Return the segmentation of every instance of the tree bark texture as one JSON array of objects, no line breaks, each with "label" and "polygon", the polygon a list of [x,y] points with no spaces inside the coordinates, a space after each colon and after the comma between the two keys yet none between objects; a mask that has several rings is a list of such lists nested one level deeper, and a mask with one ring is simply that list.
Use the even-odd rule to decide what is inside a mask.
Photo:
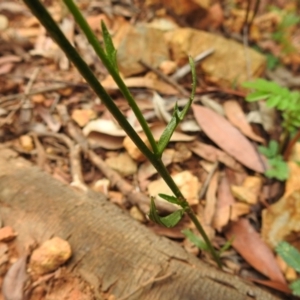
[{"label": "tree bark texture", "polygon": [[[5,225],[10,225],[18,232],[17,245],[24,245],[30,241],[34,240],[40,243],[54,236],[58,236],[69,241],[74,252],[69,266],[77,271],[94,286],[95,291],[111,293],[118,299],[130,294],[126,299],[163,300],[197,300],[201,299],[242,300],[248,299],[265,300],[280,299],[266,291],[243,280],[237,276],[230,275],[208,265],[188,253],[176,243],[155,234],[131,218],[128,214],[106,200],[103,195],[90,192],[83,192],[75,190],[61,183],[20,157],[13,151],[6,149],[0,149],[0,214],[2,221]],[[157,281],[150,279],[168,275],[165,279]]]}]

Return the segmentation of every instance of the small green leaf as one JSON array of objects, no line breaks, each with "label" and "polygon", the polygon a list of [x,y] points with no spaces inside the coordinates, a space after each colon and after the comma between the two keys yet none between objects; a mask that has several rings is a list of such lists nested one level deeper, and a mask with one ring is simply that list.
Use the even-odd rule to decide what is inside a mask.
[{"label": "small green leaf", "polygon": [[298,272],[300,272],[300,254],[298,250],[294,247],[288,243],[284,241],[281,241],[277,246],[275,250],[280,256],[287,264]]},{"label": "small green leaf", "polygon": [[230,248],[234,239],[234,237],[232,237],[227,241],[226,242],[221,248],[219,252],[220,255],[228,249]]},{"label": "small green leaf", "polygon": [[175,226],[181,219],[184,213],[184,209],[181,209],[174,212],[169,215],[164,217],[160,217],[157,212],[157,211],[153,197],[151,197],[151,200],[149,217],[152,221],[156,223],[164,226],[170,228]]},{"label": "small green leaf", "polygon": [[298,296],[300,296],[300,280],[298,280],[300,279],[296,280],[289,285],[289,286],[293,293],[293,295]]},{"label": "small green leaf", "polygon": [[179,205],[181,204],[180,200],[173,196],[168,195],[164,194],[160,194],[162,193],[158,194],[160,197],[169,202],[175,204]]},{"label": "small green leaf", "polygon": [[270,156],[273,157],[275,157],[277,154],[279,150],[279,146],[277,141],[273,140],[272,139],[269,143]]},{"label": "small green leaf", "polygon": [[260,153],[264,155],[268,158],[271,158],[272,157],[270,149],[266,147],[262,146],[258,146],[258,149]]},{"label": "small green leaf", "polygon": [[117,54],[117,52],[113,44],[113,42],[105,24],[102,20],[101,22],[102,32],[104,41],[105,49],[105,50],[107,57],[116,70],[118,70],[116,52]]},{"label": "small green leaf", "polygon": [[194,234],[191,230],[187,229],[184,229],[182,232],[195,246],[204,251],[208,251],[208,248],[206,244],[201,238]]},{"label": "small green leaf", "polygon": [[173,115],[170,121],[167,125],[162,134],[157,144],[158,152],[158,154],[160,157],[168,144],[170,140],[172,135],[180,121],[178,118],[178,107],[176,102],[174,110]]},{"label": "small green leaf", "polygon": [[249,102],[253,102],[258,101],[264,99],[265,99],[270,96],[270,93],[268,92],[257,91],[252,93],[248,94],[245,99]]},{"label": "small green leaf", "polygon": [[281,95],[271,95],[267,100],[266,104],[267,104],[268,107],[278,107],[278,104],[283,100]]}]

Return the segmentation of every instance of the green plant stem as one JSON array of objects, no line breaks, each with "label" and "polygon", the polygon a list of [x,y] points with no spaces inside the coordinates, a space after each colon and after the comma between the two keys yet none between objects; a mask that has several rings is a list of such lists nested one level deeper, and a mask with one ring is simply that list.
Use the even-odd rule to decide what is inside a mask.
[{"label": "green plant stem", "polygon": [[145,133],[151,146],[154,153],[158,153],[157,145],[155,140],[149,127],[143,115],[138,107],[129,90],[122,79],[118,72],[108,59],[103,49],[100,45],[98,40],[85,19],[72,0],[63,0],[65,4],[74,17],[77,23],[85,34],[89,42],[94,49],[96,53],[103,63],[120,89],[132,109]]},{"label": "green plant stem", "polygon": [[119,124],[146,157],[149,157],[153,155],[150,150],[132,127],[119,109],[103,87],[88,66],[81,57],[64,35],[56,23],[42,4],[37,0],[24,0],[24,3],[30,8],[32,12],[38,19],[41,23],[47,30],[53,39],[60,47],[76,67],[84,78],[95,92],[118,122]]},{"label": "green plant stem", "polygon": [[151,152],[151,151],[142,140],[126,119],[103,87],[99,82],[91,70],[67,39],[62,32],[43,5],[41,4],[39,0],[24,0],[24,2],[41,23],[47,30],[53,39],[60,47],[71,61],[76,67],[83,77],[102,101],[124,130],[133,141],[139,149],[149,160],[161,176],[177,198],[181,201],[182,208],[185,208],[187,213],[206,243],[213,257],[221,269],[220,259],[195,214],[184,197],[160,158],[156,153]]}]

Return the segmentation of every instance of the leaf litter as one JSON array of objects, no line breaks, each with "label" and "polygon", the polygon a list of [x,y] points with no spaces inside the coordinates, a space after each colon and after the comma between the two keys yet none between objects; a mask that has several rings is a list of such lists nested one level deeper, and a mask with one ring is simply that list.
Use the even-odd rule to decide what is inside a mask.
[{"label": "leaf litter", "polygon": [[[100,21],[104,20],[115,42],[121,62],[125,84],[132,89],[157,141],[172,114],[175,99],[181,108],[181,91],[190,89],[190,77],[175,77],[179,70],[187,66],[187,54],[195,57],[209,49],[215,49],[200,62],[197,72],[201,82],[196,93],[202,105],[193,105],[193,112],[179,125],[163,158],[164,162],[207,227],[208,234],[219,247],[219,238],[236,236],[232,243],[235,257],[241,256],[251,266],[270,279],[261,283],[286,292],[286,282],[272,252],[276,244],[282,240],[294,241],[299,233],[297,216],[294,212],[298,210],[298,155],[295,151],[289,162],[291,173],[282,196],[279,188],[269,190],[271,185],[264,179],[265,161],[257,150],[257,143],[265,144],[270,138],[277,138],[281,128],[277,114],[261,101],[255,109],[245,104],[240,84],[247,79],[247,59],[251,62],[250,77],[256,78],[264,72],[267,60],[265,55],[249,48],[245,61],[245,46],[232,38],[240,35],[247,9],[237,0],[235,9],[221,4],[204,5],[181,1],[175,7],[173,1],[164,1],[164,5],[173,13],[169,15],[166,11],[160,11],[150,22],[147,18],[140,20],[134,11],[120,3],[121,9],[116,13],[116,6],[102,7],[98,10],[92,4],[79,4],[84,11],[88,8],[87,21],[102,41]],[[68,184],[75,182],[73,178],[80,178],[82,184],[105,192],[113,203],[129,210],[132,216],[159,234],[180,240],[188,251],[198,254],[200,250],[187,243],[181,230],[192,225],[184,219],[174,231],[153,225],[144,217],[149,207],[149,195],[163,192],[165,188],[156,172],[113,119],[109,117],[106,108],[90,91],[61,51],[48,36],[46,32],[21,4],[14,1],[0,3],[0,18],[9,20],[0,32],[0,74],[1,141],[12,147],[60,180]],[[268,51],[279,61],[286,70],[291,67],[294,76],[283,76],[268,69],[268,76],[279,79],[285,86],[295,86],[296,73],[300,63],[299,51],[283,54],[288,43],[298,50],[299,29],[297,24],[289,24],[286,29],[289,40],[271,39],[272,35],[281,31],[286,6],[280,10],[268,11],[262,8],[258,15],[254,17],[249,37],[261,50]],[[74,46],[78,48],[85,60],[95,71],[97,76],[141,136],[145,137],[114,82],[94,53],[83,35],[75,29],[74,23],[57,1],[48,4],[52,14]],[[178,18],[185,17],[194,9],[195,4],[206,12],[206,17],[200,20],[190,14],[186,28],[182,28]],[[25,121],[17,109],[32,92],[26,109],[30,117],[25,127],[20,121]],[[76,145],[87,147],[95,156],[83,154],[68,156]],[[173,80],[172,84],[162,76],[141,64],[141,59]],[[31,74],[38,65],[42,67],[25,96]],[[254,216],[262,219],[261,228],[254,229],[249,220]],[[22,276],[18,279],[20,284],[24,283],[24,260],[20,254],[21,262],[18,268]],[[211,29],[219,31],[222,25],[230,39],[211,33]],[[130,190],[139,191],[137,198],[128,200],[123,197]],[[143,12],[156,11],[150,5],[158,1],[148,1],[146,6],[139,7]],[[219,162],[218,168],[210,179],[209,163]],[[82,166],[76,173],[69,165],[72,159]],[[173,210],[161,203],[157,208],[164,212]],[[139,55],[131,55],[137,51],[136,36],[139,36]],[[59,112],[58,106],[63,105],[67,119]],[[260,277],[253,272],[252,281],[260,282]],[[102,170],[94,156],[101,158]],[[237,268],[237,263],[231,262],[232,268]],[[300,248],[295,241],[293,245]],[[115,11],[113,16],[108,12]]]}]

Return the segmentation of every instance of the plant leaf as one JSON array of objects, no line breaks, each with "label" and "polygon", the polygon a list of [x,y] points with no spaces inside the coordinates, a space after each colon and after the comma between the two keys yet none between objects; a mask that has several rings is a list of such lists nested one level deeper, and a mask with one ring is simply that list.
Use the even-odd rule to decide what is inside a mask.
[{"label": "plant leaf", "polygon": [[166,127],[161,136],[157,144],[158,151],[158,155],[161,156],[163,152],[170,140],[172,135],[180,121],[182,121],[186,115],[190,108],[194,98],[196,89],[196,76],[195,65],[193,60],[189,55],[189,63],[191,68],[192,76],[192,88],[191,95],[188,102],[181,111],[179,109],[177,103],[175,104],[174,111],[172,117],[172,118]]},{"label": "plant leaf", "polygon": [[158,194],[160,197],[169,202],[172,203],[179,205],[181,204],[180,200],[173,196],[168,195],[164,194],[160,194],[162,193]]},{"label": "plant leaf", "polygon": [[245,99],[249,102],[253,102],[267,98],[270,94],[269,92],[256,91],[256,92],[251,93],[248,95],[247,95]]},{"label": "plant leaf", "polygon": [[116,53],[117,55],[117,52],[113,44],[110,33],[109,33],[105,24],[102,20],[101,23],[101,25],[104,42],[105,48],[105,50],[107,57],[116,70],[118,71],[117,58]]},{"label": "plant leaf", "polygon": [[157,212],[157,211],[153,197],[151,197],[151,200],[149,217],[152,221],[156,223],[164,226],[168,228],[174,227],[181,219],[184,213],[184,209],[181,209],[174,212],[169,215],[164,217],[160,217]]},{"label": "plant leaf", "polygon": [[290,284],[289,286],[292,290],[293,291],[293,295],[300,296],[300,281],[299,279],[295,281]]},{"label": "plant leaf", "polygon": [[288,243],[284,241],[281,241],[277,246],[275,250],[287,264],[298,272],[300,272],[300,254],[298,250],[294,247]]},{"label": "plant leaf", "polygon": [[206,244],[201,238],[196,235],[189,229],[185,229],[181,231],[195,246],[204,251],[208,251],[208,248]]}]

